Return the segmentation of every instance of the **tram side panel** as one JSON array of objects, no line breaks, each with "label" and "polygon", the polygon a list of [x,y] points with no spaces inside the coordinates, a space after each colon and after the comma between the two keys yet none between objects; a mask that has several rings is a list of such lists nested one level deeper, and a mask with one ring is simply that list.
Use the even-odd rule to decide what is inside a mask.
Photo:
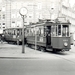
[{"label": "tram side panel", "polygon": [[46,37],[34,36],[27,36],[26,39],[27,40],[27,44],[33,45],[37,44],[35,45],[40,46],[46,47]]},{"label": "tram side panel", "polygon": [[63,50],[64,49],[65,50],[69,50],[71,48],[70,45],[70,37],[65,38],[67,37],[52,37],[51,39],[51,43],[52,47],[56,49],[60,49]]},{"label": "tram side panel", "polygon": [[[9,43],[9,42],[13,42],[17,44],[18,42],[18,44],[22,42],[22,31],[21,33],[22,29],[20,28],[10,28],[5,30],[4,31],[4,35],[5,41]],[[9,30],[10,30],[10,31],[9,32]]]}]

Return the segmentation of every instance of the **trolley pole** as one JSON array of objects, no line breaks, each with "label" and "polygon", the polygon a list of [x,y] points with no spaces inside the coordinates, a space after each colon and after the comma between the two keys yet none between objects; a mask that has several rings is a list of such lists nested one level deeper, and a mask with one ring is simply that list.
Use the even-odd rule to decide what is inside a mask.
[{"label": "trolley pole", "polygon": [[35,28],[35,51],[37,48],[37,37],[36,30],[36,26]]},{"label": "trolley pole", "polygon": [[24,31],[24,20],[25,22],[24,18],[26,18],[27,10],[25,7],[22,7],[19,12],[22,17],[23,21],[23,25],[22,32],[22,53],[25,53],[24,46],[24,34],[25,36]]},{"label": "trolley pole", "polygon": [[26,53],[25,52],[24,48],[25,50],[24,45],[24,15],[22,16],[23,20],[23,24],[22,33],[22,53]]}]

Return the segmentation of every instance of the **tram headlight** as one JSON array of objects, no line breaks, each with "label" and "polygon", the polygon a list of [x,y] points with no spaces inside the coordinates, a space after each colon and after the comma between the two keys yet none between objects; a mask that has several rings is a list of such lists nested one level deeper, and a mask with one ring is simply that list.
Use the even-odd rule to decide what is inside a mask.
[{"label": "tram headlight", "polygon": [[64,46],[68,46],[68,43],[66,42],[65,41]]}]

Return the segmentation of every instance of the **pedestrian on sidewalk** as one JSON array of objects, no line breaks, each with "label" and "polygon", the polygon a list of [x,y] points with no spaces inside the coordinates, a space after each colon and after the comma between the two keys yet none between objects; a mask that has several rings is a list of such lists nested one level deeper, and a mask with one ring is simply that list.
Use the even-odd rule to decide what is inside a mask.
[{"label": "pedestrian on sidewalk", "polygon": [[4,39],[4,35],[2,33],[1,38],[1,43],[3,43]]}]

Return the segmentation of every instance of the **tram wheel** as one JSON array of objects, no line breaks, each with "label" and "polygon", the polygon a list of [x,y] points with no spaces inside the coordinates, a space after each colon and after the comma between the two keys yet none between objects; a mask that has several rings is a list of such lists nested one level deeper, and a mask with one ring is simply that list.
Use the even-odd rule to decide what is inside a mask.
[{"label": "tram wheel", "polygon": [[7,42],[8,44],[10,43],[8,42]]},{"label": "tram wheel", "polygon": [[46,48],[44,47],[42,47],[40,48],[42,52],[45,52],[46,50]]},{"label": "tram wheel", "polygon": [[52,49],[54,50],[51,52],[56,53],[57,52],[56,49]]},{"label": "tram wheel", "polygon": [[37,45],[37,50],[41,51],[40,50],[40,47],[38,46]]},{"label": "tram wheel", "polygon": [[18,39],[16,43],[18,45],[20,45],[20,43]]},{"label": "tram wheel", "polygon": [[31,48],[34,49],[35,49],[35,47],[32,43],[31,45]]},{"label": "tram wheel", "polygon": [[26,44],[27,47],[30,45]]}]

